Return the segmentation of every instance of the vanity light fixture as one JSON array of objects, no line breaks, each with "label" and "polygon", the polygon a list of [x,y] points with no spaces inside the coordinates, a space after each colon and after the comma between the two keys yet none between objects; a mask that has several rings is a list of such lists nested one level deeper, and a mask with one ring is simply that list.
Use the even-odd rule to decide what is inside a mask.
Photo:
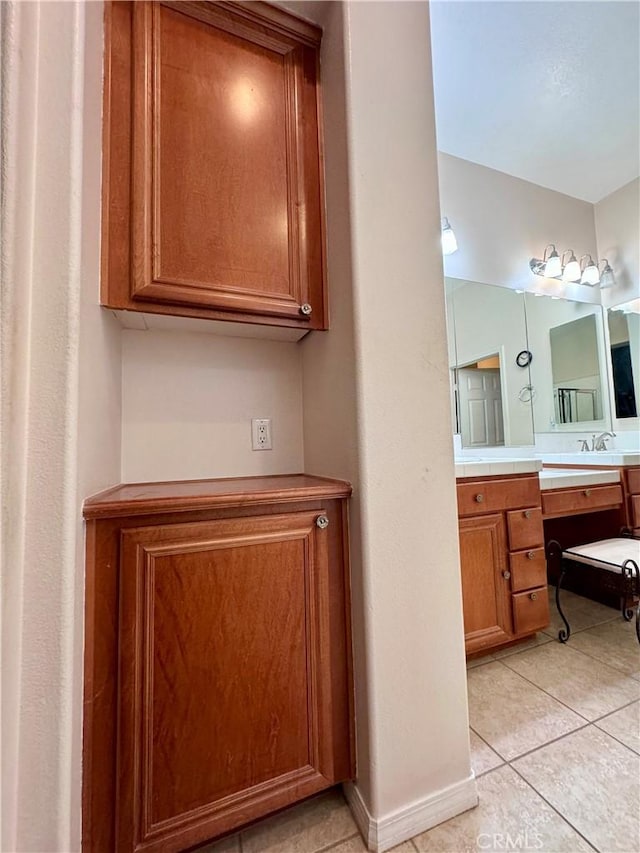
[{"label": "vanity light fixture", "polygon": [[582,256],[580,263],[581,273],[580,283],[584,285],[595,286],[600,283],[600,273],[590,254],[586,254]]},{"label": "vanity light fixture", "polygon": [[603,269],[600,272],[600,289],[606,289],[612,287],[615,283],[615,278],[614,273],[607,259],[606,258],[599,262]]},{"label": "vanity light fixture", "polygon": [[[615,283],[614,273],[607,259],[595,262],[590,254],[583,255],[579,263],[572,249],[568,249],[559,255],[554,244],[549,244],[545,249],[542,259],[532,258],[529,263],[530,269],[534,274],[542,277],[560,279],[566,283],[578,283],[592,287],[599,284],[602,289],[610,287]],[[567,255],[569,259],[565,262]]]},{"label": "vanity light fixture", "polygon": [[444,217],[441,224],[442,232],[441,238],[442,242],[442,250],[444,255],[450,255],[457,251],[458,247],[456,237],[447,217]]},{"label": "vanity light fixture", "polygon": [[[579,281],[581,277],[581,271],[579,262],[577,260],[573,251],[569,249],[564,252],[563,253],[561,261],[562,271],[562,281],[567,282],[574,283]],[[568,262],[565,265],[564,260],[565,256],[570,253],[571,255]]]}]

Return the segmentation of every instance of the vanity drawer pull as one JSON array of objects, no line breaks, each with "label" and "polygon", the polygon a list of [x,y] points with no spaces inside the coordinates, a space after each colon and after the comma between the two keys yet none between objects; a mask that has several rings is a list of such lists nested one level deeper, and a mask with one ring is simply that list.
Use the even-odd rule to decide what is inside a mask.
[{"label": "vanity drawer pull", "polygon": [[530,592],[529,598],[533,601],[537,600],[538,595],[536,592],[532,592],[531,594]]},{"label": "vanity drawer pull", "polygon": [[503,576],[505,579],[509,579],[511,576],[511,572],[507,570],[503,571]]},{"label": "vanity drawer pull", "polygon": [[527,559],[531,560],[535,559],[536,555],[537,554],[533,551],[528,551],[527,554]]},{"label": "vanity drawer pull", "polygon": [[591,489],[585,489],[583,492],[584,496],[587,497],[587,498],[591,496]]},{"label": "vanity drawer pull", "polygon": [[484,495],[481,493],[475,495],[475,500],[477,503],[481,503],[484,502]]},{"label": "vanity drawer pull", "polygon": [[523,517],[527,519],[531,518],[531,510],[525,510],[523,514],[525,516]]}]

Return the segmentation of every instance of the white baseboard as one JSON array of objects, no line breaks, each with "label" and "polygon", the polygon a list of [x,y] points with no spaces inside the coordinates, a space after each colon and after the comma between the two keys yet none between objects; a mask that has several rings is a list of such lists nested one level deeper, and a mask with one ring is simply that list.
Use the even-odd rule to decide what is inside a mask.
[{"label": "white baseboard", "polygon": [[420,800],[377,819],[372,817],[355,782],[343,785],[345,795],[357,825],[367,844],[368,849],[374,853],[382,853],[419,834],[455,816],[476,806],[478,802],[475,776],[473,772],[469,777],[444,789],[439,790]]}]

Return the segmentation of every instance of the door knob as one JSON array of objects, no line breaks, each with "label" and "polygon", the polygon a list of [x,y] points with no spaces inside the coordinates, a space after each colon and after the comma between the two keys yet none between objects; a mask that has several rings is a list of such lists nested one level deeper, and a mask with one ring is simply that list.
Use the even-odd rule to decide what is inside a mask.
[{"label": "door knob", "polygon": [[324,515],[320,515],[316,520],[316,526],[321,529],[326,529],[329,524],[328,518]]},{"label": "door knob", "polygon": [[530,599],[534,601],[537,600],[538,594],[534,592],[529,595]]},{"label": "door knob", "polygon": [[312,307],[309,303],[305,303],[300,306],[300,312],[304,315],[309,317],[312,313]]},{"label": "door knob", "polygon": [[505,579],[509,579],[511,576],[511,575],[510,571],[506,570],[504,571],[503,572],[503,576]]},{"label": "door knob", "polygon": [[591,493],[591,490],[589,489],[585,489],[583,493],[585,497],[590,497]]},{"label": "door knob", "polygon": [[527,520],[528,519],[531,517],[531,511],[529,510],[525,510],[524,512],[524,516]]},{"label": "door knob", "polygon": [[527,557],[529,560],[533,560],[535,557],[535,553],[534,551],[530,551],[527,553]]},{"label": "door knob", "polygon": [[484,500],[484,495],[482,494],[477,494],[475,497],[475,501],[479,503],[482,503]]}]

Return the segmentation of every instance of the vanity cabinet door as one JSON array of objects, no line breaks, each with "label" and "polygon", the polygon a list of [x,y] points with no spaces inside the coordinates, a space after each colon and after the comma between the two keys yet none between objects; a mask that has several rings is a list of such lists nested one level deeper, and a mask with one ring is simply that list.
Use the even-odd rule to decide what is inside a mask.
[{"label": "vanity cabinet door", "polygon": [[329,530],[324,529],[323,511],[303,512],[126,529],[121,533],[117,814],[117,851],[180,851],[353,776],[350,760],[347,657],[340,638],[344,636],[344,590],[337,586],[328,561]]},{"label": "vanity cabinet door", "polygon": [[319,138],[318,81],[320,30],[264,3],[139,2],[110,4],[105,119],[105,263],[102,286],[103,303],[109,307],[315,329],[326,328],[322,170]]},{"label": "vanity cabinet door", "polygon": [[505,522],[502,513],[459,520],[460,555],[461,565],[466,653],[473,653],[511,639],[512,635],[510,589],[506,550]]}]

